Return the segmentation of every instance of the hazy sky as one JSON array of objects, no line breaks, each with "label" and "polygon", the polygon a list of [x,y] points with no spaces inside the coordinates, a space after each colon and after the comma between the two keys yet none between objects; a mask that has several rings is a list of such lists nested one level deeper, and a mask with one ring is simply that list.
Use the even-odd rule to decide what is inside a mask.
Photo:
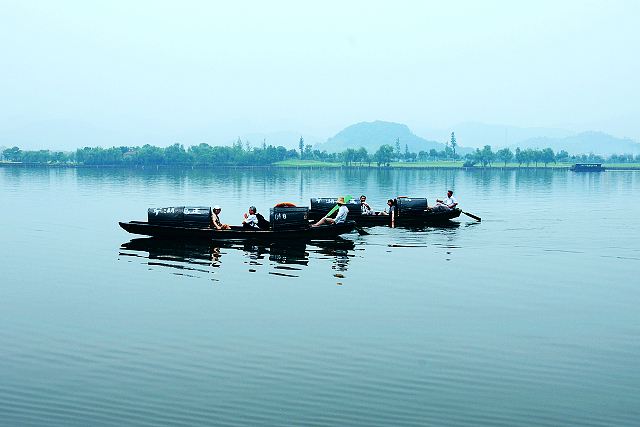
[{"label": "hazy sky", "polygon": [[[0,134],[32,126],[46,132],[47,126],[100,131],[146,139],[140,142],[225,142],[239,134],[288,130],[325,138],[358,121],[388,120],[405,123],[419,134],[421,129],[444,128],[469,121],[525,126],[560,127],[575,130],[599,130],[640,140],[640,1],[380,1],[265,2],[157,1],[0,1]],[[47,147],[63,146],[63,141],[51,141]]]}]

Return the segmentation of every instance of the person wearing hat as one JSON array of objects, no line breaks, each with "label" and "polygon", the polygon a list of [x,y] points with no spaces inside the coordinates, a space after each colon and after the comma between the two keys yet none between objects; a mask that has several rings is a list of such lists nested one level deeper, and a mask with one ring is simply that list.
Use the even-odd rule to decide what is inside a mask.
[{"label": "person wearing hat", "polygon": [[217,230],[226,230],[231,228],[228,224],[223,224],[220,219],[219,215],[221,211],[221,207],[219,205],[215,205],[212,210],[212,228],[214,228]]},{"label": "person wearing hat", "polygon": [[340,197],[337,199],[337,203],[340,207],[337,214],[335,218],[324,217],[314,224],[312,226],[316,227],[326,223],[331,224],[339,224],[345,222],[349,211],[345,204],[345,200],[344,197]]}]

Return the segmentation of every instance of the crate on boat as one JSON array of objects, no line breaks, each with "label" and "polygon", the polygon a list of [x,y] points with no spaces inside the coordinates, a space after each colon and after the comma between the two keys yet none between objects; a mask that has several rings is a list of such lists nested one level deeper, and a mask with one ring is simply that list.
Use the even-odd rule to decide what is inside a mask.
[{"label": "crate on boat", "polygon": [[398,197],[396,202],[397,208],[397,213],[399,217],[404,216],[413,216],[424,215],[426,210],[428,206],[427,200],[428,199],[424,198]]},{"label": "crate on boat", "polygon": [[211,222],[211,207],[190,207],[180,206],[178,207],[152,208],[148,208],[148,221],[150,224],[179,226],[190,227],[208,227]]},{"label": "crate on boat", "polygon": [[309,227],[309,208],[305,207],[275,207],[270,209],[270,222],[272,230],[298,229]]}]

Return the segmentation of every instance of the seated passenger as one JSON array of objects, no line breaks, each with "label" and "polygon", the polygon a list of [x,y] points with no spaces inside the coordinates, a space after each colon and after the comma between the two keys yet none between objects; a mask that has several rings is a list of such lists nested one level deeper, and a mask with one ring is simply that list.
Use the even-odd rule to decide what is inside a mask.
[{"label": "seated passenger", "polygon": [[242,222],[243,228],[248,229],[259,229],[259,222],[256,214],[256,210],[255,206],[250,206],[249,209],[249,214],[245,213],[244,215],[244,219]]},{"label": "seated passenger", "polygon": [[348,208],[346,207],[344,197],[338,197],[337,203],[340,207],[336,216],[335,219],[326,216],[319,220],[319,221],[312,225],[312,227],[316,227],[325,224],[330,224],[334,225],[344,223],[346,220],[348,213]]},{"label": "seated passenger", "polygon": [[221,207],[219,205],[215,205],[212,210],[212,217],[211,228],[213,228],[217,230],[226,230],[231,228],[228,224],[223,224],[220,219],[219,215],[221,211]]},{"label": "seated passenger", "polygon": [[374,212],[368,203],[366,203],[366,198],[365,194],[360,196],[361,214],[364,215],[374,215]]},{"label": "seated passenger", "polygon": [[388,199],[387,203],[388,207],[385,211],[381,212],[382,215],[387,215],[391,216],[391,226],[393,227],[395,226],[396,212],[396,200],[394,199]]},{"label": "seated passenger", "polygon": [[395,207],[396,203],[395,203],[394,199],[388,199],[387,204],[388,206],[389,207],[384,210],[386,211],[381,212],[381,214],[386,215],[390,215],[394,216],[395,212]]}]

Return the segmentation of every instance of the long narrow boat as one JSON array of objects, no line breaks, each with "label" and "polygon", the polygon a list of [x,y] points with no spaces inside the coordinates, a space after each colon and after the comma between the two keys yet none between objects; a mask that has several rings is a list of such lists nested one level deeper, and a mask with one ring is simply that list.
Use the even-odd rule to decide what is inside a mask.
[{"label": "long narrow boat", "polygon": [[324,225],[316,227],[304,227],[287,229],[267,230],[248,229],[238,226],[232,226],[227,230],[217,230],[207,227],[199,227],[156,224],[139,221],[119,222],[119,224],[127,232],[140,235],[164,238],[179,239],[201,239],[221,241],[230,240],[243,240],[247,239],[264,240],[294,239],[319,240],[335,240],[339,235],[351,232],[356,226],[355,221],[348,221],[342,224],[330,225]]},{"label": "long narrow boat", "polygon": [[[395,221],[395,226],[422,226],[448,224],[450,220],[459,217],[463,211],[457,208],[453,209],[439,208],[429,208],[426,198],[420,198],[398,197],[397,201]],[[353,199],[345,204],[349,210],[348,219],[355,221],[358,226],[386,226],[391,225],[391,217],[383,212],[376,212],[372,215],[363,215],[361,212],[360,203],[358,199]],[[309,213],[309,218],[316,221],[322,217],[336,204],[337,198],[312,198]]]}]

